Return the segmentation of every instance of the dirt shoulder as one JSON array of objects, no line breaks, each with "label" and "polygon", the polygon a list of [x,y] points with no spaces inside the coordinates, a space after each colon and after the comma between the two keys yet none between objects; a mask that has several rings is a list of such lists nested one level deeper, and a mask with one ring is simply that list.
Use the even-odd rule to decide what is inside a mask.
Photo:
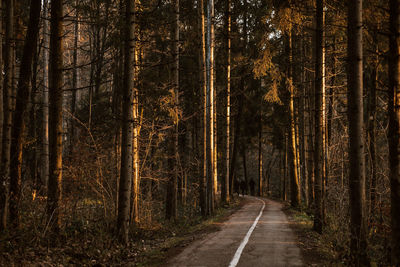
[{"label": "dirt shoulder", "polygon": [[286,205],[284,209],[283,209],[287,216],[290,222],[290,226],[297,236],[305,265],[308,266],[344,266],[336,260],[330,250],[329,245],[322,242],[321,240],[321,236],[313,230],[313,223],[312,218],[305,213],[292,209],[290,206]]}]

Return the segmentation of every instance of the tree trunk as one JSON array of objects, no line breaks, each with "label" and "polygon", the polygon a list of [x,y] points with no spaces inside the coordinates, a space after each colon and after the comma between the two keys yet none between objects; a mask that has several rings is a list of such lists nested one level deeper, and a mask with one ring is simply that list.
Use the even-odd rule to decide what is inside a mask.
[{"label": "tree trunk", "polygon": [[231,0],[227,0],[226,7],[226,31],[227,37],[226,50],[227,56],[226,91],[226,126],[225,163],[225,174],[223,175],[223,179],[221,185],[221,200],[226,203],[230,201],[229,184],[229,179],[230,157],[230,102],[231,80]]},{"label": "tree trunk", "polygon": [[396,266],[400,265],[400,173],[399,160],[400,118],[400,38],[400,0],[390,0],[390,33],[391,31],[390,42],[389,71],[389,93],[390,91],[389,100],[389,151],[390,177],[391,185],[391,216],[392,234],[391,255],[392,265]]},{"label": "tree trunk", "polygon": [[13,118],[11,146],[10,151],[11,155],[10,170],[10,221],[12,226],[16,228],[19,227],[19,206],[21,195],[21,184],[22,180],[21,175],[22,169],[23,137],[25,129],[25,125],[24,121],[26,114],[31,91],[30,84],[32,72],[32,66],[33,58],[37,45],[37,39],[39,28],[39,23],[41,7],[41,2],[37,0],[31,0],[30,9],[30,15],[27,33],[24,45],[21,63],[16,102],[16,107]]},{"label": "tree trunk", "polygon": [[43,90],[42,107],[43,111],[42,118],[42,142],[41,165],[41,178],[45,189],[49,188],[48,187],[49,169],[49,113],[49,77],[48,73],[49,69],[49,49],[48,51],[49,43],[49,22],[48,24],[49,16],[49,0],[44,0],[43,11],[44,16],[43,23],[43,47],[44,45],[43,54]]},{"label": "tree trunk", "polygon": [[316,51],[315,72],[315,125],[314,156],[314,181],[315,201],[314,224],[314,230],[322,234],[323,226],[323,192],[324,170],[323,166],[324,164],[323,160],[324,146],[323,140],[324,140],[323,133],[324,123],[324,110],[323,97],[325,89],[324,86],[324,67],[323,63],[324,35],[324,0],[318,0],[316,10],[316,30],[315,47]]},{"label": "tree trunk", "polygon": [[298,208],[301,202],[300,189],[299,179],[298,156],[297,149],[296,126],[296,121],[294,100],[295,96],[294,94],[293,75],[292,64],[293,66],[292,49],[292,35],[290,32],[288,38],[289,68],[288,72],[289,82],[290,101],[289,106],[290,123],[289,144],[289,159],[291,166],[290,170],[291,192],[291,205]]},{"label": "tree trunk", "polygon": [[1,230],[6,229],[7,223],[8,201],[8,190],[7,186],[9,182],[10,149],[11,141],[12,106],[13,76],[13,64],[14,44],[14,0],[7,0],[6,2],[5,27],[5,40],[4,63],[3,99],[3,110],[4,118],[3,116],[2,144],[1,159],[2,159],[0,171],[1,171],[0,180],[0,198],[1,220]]},{"label": "tree trunk", "polygon": [[118,219],[117,217],[118,237],[121,242],[126,244],[128,241],[129,228],[130,210],[131,184],[132,186],[133,160],[132,156],[133,150],[133,136],[134,120],[133,116],[134,100],[134,83],[135,39],[134,17],[135,5],[133,0],[126,0],[125,21],[124,66],[123,102],[122,121],[121,155],[121,169],[119,186]]},{"label": "tree trunk", "polygon": [[[70,109],[71,116],[70,120],[69,131],[69,146],[68,153],[72,156],[74,151],[73,151],[75,144],[75,119],[77,95],[78,85],[78,53],[79,45],[78,47],[79,35],[79,18],[78,7],[75,10],[74,36],[73,53],[73,62],[72,85],[72,91]],[[75,4],[78,6],[79,2],[76,0]]]},{"label": "tree trunk", "polygon": [[348,89],[348,109],[349,131],[349,167],[350,165],[349,180],[350,214],[350,225],[351,239],[350,250],[352,263],[357,266],[365,266],[368,262],[366,252],[367,243],[366,238],[365,203],[365,159],[364,155],[363,122],[363,79],[362,60],[363,56],[362,45],[362,0],[351,0],[348,4],[348,49],[347,53],[348,67],[347,71]]},{"label": "tree trunk", "polygon": [[209,141],[207,146],[209,151],[208,151],[210,166],[209,173],[208,190],[208,214],[213,214],[214,210],[215,189],[216,167],[215,162],[214,147],[215,149],[214,142],[215,142],[214,137],[214,106],[215,108],[214,99],[214,0],[209,0],[208,4],[207,13],[207,45],[208,49],[207,54],[207,100],[209,128],[208,131]]},{"label": "tree trunk", "polygon": [[[3,75],[0,75],[0,170],[1,172],[2,154],[2,148],[3,132],[4,110],[3,96],[4,92]],[[0,216],[2,216],[3,216],[3,192],[4,188],[2,187],[5,185],[0,185]],[[4,68],[3,67],[4,62],[3,61],[3,45],[0,45],[0,73],[3,73]],[[0,16],[1,18],[5,17],[5,13],[3,9],[3,1],[0,1]],[[3,33],[3,19],[0,19],[0,32]],[[4,41],[3,34],[2,36],[1,34],[0,39],[1,44],[3,44],[3,39]],[[3,184],[3,178],[0,178],[0,183]],[[2,228],[2,223],[0,222],[0,232]],[[0,221],[2,220],[1,217],[0,217]]]},{"label": "tree trunk", "polygon": [[[369,149],[370,155],[369,159],[370,161],[370,208],[370,215],[376,209],[377,191],[376,192],[377,179],[376,156],[376,113],[377,97],[376,95],[378,82],[378,70],[379,64],[378,49],[376,46],[376,55],[374,60],[372,73],[371,78],[372,78],[372,82],[369,94],[369,105],[368,142]],[[377,35],[376,33],[374,39],[377,45]]]},{"label": "tree trunk", "polygon": [[206,190],[207,180],[207,132],[207,87],[206,82],[207,78],[206,69],[206,53],[205,30],[204,0],[200,0],[199,13],[200,27],[199,32],[201,36],[199,59],[199,72],[200,88],[202,95],[202,103],[203,107],[202,120],[203,125],[202,129],[203,131],[202,154],[203,158],[202,163],[202,172],[200,176],[199,186],[200,192],[200,202],[201,212],[202,216],[206,216],[207,206],[207,194]]},{"label": "tree trunk", "polygon": [[[137,36],[138,43],[134,40],[130,39],[131,45],[134,45],[134,68],[133,79],[134,81],[132,86],[133,94],[133,134],[133,138],[132,142],[133,148],[133,166],[132,195],[131,216],[131,220],[136,224],[140,222],[139,211],[139,206],[140,184],[140,172],[139,146],[140,125],[139,118],[139,97],[138,86],[139,82],[140,60],[139,56],[140,54],[140,48],[138,44],[140,40],[140,36]],[[134,9],[137,11],[141,1],[136,1]],[[136,25],[130,26],[134,28]]]},{"label": "tree trunk", "polygon": [[60,207],[62,195],[62,167],[63,127],[62,123],[63,113],[62,109],[63,99],[63,77],[62,73],[63,65],[63,26],[62,22],[63,18],[63,5],[61,0],[51,0],[50,41],[50,63],[49,112],[49,177],[48,190],[47,213],[50,224],[56,232],[61,226],[61,216]]}]

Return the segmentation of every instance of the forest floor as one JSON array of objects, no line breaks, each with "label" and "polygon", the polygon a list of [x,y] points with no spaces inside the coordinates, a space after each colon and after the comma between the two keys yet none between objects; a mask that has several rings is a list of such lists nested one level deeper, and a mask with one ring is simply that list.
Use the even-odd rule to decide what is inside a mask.
[{"label": "forest floor", "polygon": [[[245,204],[246,200],[242,198],[237,198],[228,206],[218,208],[214,216],[204,219],[200,216],[188,216],[174,222],[161,221],[152,225],[143,225],[131,229],[131,236],[128,246],[121,246],[115,238],[114,230],[110,231],[110,227],[99,223],[84,225],[70,225],[56,237],[43,233],[47,232],[28,220],[20,230],[6,233],[0,236],[0,266],[161,266],[169,258],[177,254],[187,245],[209,233],[218,231],[222,222],[226,220],[236,211]],[[111,221],[108,225],[112,225]]]},{"label": "forest floor", "polygon": [[286,214],[290,222],[290,228],[295,232],[298,239],[298,243],[300,248],[304,263],[307,266],[345,266],[345,264],[335,257],[335,253],[329,243],[324,240],[324,236],[317,233],[313,230],[313,219],[306,213],[302,211],[296,210],[291,208],[287,203],[283,209]]}]

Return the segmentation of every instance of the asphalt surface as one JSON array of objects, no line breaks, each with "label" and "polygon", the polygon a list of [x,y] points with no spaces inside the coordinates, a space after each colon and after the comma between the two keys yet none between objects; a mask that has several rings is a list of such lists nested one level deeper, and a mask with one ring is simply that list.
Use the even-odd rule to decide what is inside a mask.
[{"label": "asphalt surface", "polygon": [[223,223],[220,231],[209,234],[202,239],[194,242],[187,247],[179,254],[168,262],[168,266],[181,267],[188,266],[193,267],[232,266],[244,267],[273,266],[303,266],[300,250],[297,244],[298,242],[293,232],[290,228],[288,219],[282,210],[283,204],[267,199],[248,197],[248,203],[230,217],[230,219]]}]

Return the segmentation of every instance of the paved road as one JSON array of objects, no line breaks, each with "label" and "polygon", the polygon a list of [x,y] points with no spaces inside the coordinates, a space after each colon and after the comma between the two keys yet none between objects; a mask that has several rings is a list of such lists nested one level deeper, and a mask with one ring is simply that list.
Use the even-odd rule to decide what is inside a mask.
[{"label": "paved road", "polygon": [[208,235],[201,240],[195,241],[169,262],[169,266],[180,267],[189,266],[193,267],[232,266],[244,267],[273,266],[303,266],[300,250],[297,245],[297,240],[292,230],[290,229],[288,220],[286,216],[282,211],[282,204],[271,200],[265,199],[252,198],[248,197],[250,201],[238,211],[231,216],[230,219],[223,224],[220,231]]}]

